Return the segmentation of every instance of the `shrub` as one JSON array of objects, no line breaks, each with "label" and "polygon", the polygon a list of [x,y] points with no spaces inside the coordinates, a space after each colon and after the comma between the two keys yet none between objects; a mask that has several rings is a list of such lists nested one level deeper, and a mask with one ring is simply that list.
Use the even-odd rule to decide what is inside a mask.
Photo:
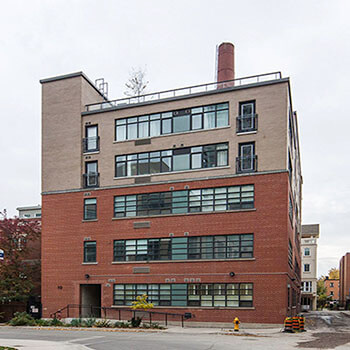
[{"label": "shrub", "polygon": [[133,317],[130,322],[131,322],[131,326],[135,328],[140,326],[141,322],[142,322],[142,318],[138,317],[134,318],[136,317]]},{"label": "shrub", "polygon": [[128,328],[130,327],[130,323],[128,322],[118,321],[114,323],[113,326],[113,327],[118,328]]},{"label": "shrub", "polygon": [[50,322],[49,326],[64,326],[65,324],[63,322],[56,318],[53,318]]},{"label": "shrub", "polygon": [[36,325],[39,326],[45,327],[46,326],[50,326],[51,324],[51,320],[37,319],[39,320],[35,320]]},{"label": "shrub", "polygon": [[89,318],[83,321],[83,325],[86,327],[93,327],[95,325],[96,321],[96,319],[94,318]]},{"label": "shrub", "polygon": [[95,322],[95,325],[94,326],[98,328],[107,328],[111,327],[110,321],[106,320],[103,320]]},{"label": "shrub", "polygon": [[80,318],[76,319],[72,319],[70,323],[71,326],[74,327],[82,327],[83,325],[83,320]]},{"label": "shrub", "polygon": [[14,326],[33,326],[35,325],[35,321],[30,315],[25,312],[17,312],[13,315],[15,316],[8,322],[9,325]]}]

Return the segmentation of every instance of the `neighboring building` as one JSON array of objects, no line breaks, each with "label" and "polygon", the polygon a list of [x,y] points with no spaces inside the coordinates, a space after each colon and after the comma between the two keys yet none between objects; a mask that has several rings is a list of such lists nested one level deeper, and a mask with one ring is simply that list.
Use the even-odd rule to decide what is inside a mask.
[{"label": "neighboring building", "polygon": [[129,307],[138,294],[147,293],[157,310],[195,314],[194,322],[231,322],[236,315],[245,323],[282,323],[287,315],[295,315],[300,310],[300,254],[301,176],[297,116],[292,107],[289,78],[283,78],[279,72],[234,80],[233,44],[224,43],[218,49],[218,82],[192,87],[111,101],[81,72],[41,80],[42,88],[42,204],[43,216],[42,297],[44,318],[68,304],[87,304],[117,308]]},{"label": "neighboring building", "polygon": [[27,219],[32,218],[40,219],[41,217],[41,205],[37,205],[37,206],[18,207],[17,209],[19,218],[23,218]]},{"label": "neighboring building", "polygon": [[339,279],[329,279],[329,277],[327,276],[324,281],[325,286],[327,290],[327,296],[333,301],[338,301],[339,299]]},{"label": "neighboring building", "polygon": [[310,224],[308,225],[302,225],[301,247],[302,257],[302,285],[301,304],[303,310],[317,310],[317,246],[319,235],[319,224]]},{"label": "neighboring building", "polygon": [[339,272],[339,305],[347,309],[350,309],[350,253],[348,252],[342,257],[340,261]]}]

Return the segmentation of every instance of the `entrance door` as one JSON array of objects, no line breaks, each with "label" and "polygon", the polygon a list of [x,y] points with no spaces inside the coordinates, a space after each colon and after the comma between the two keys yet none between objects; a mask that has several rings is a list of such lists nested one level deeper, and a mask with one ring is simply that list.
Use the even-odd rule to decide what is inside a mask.
[{"label": "entrance door", "polygon": [[80,302],[81,306],[80,317],[88,317],[101,318],[101,284],[80,284]]}]

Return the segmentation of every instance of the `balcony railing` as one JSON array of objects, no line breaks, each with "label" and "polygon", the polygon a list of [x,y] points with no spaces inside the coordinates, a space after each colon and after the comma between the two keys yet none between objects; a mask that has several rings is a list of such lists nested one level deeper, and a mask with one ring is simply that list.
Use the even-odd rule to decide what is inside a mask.
[{"label": "balcony railing", "polygon": [[88,137],[83,139],[83,151],[84,153],[91,152],[99,151],[99,136],[95,137]]},{"label": "balcony railing", "polygon": [[240,78],[221,82],[217,82],[198,85],[175,89],[152,93],[139,96],[124,98],[86,105],[86,111],[98,111],[117,107],[121,107],[140,103],[151,102],[171,98],[191,95],[206,92],[214,91],[231,87],[236,87],[281,79],[282,77],[281,72],[273,72],[264,74]]},{"label": "balcony railing", "polygon": [[254,155],[252,156],[237,157],[236,160],[236,172],[239,173],[245,173],[256,172],[257,170],[257,155]]},{"label": "balcony railing", "polygon": [[246,115],[238,116],[237,118],[236,129],[237,133],[242,133],[246,132],[255,131],[257,130],[258,119],[258,115],[256,114],[252,114],[250,115]]},{"label": "balcony railing", "polygon": [[90,173],[83,174],[83,180],[84,188],[95,187],[99,187],[99,173],[95,172],[88,172]]}]

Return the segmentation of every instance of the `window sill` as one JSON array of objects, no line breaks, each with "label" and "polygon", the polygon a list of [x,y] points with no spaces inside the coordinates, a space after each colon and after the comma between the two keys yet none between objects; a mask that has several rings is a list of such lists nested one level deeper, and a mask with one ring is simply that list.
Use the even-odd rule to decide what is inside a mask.
[{"label": "window sill", "polygon": [[201,171],[216,170],[226,169],[230,169],[232,167],[228,165],[226,166],[224,166],[207,168],[191,169],[178,171],[166,172],[151,174],[136,175],[119,177],[115,177],[113,178],[114,180],[127,179],[132,179],[147,176],[151,176],[151,177],[155,176],[168,175],[185,173],[189,173]]},{"label": "window sill", "polygon": [[246,212],[250,212],[258,210],[255,208],[250,208],[248,209],[242,209],[232,210],[220,211],[200,212],[194,212],[175,214],[156,215],[150,216],[142,216],[122,217],[113,217],[112,220],[123,220],[127,219],[132,220],[149,218],[168,217],[182,216],[195,215],[201,215],[222,214],[231,213]]},{"label": "window sill", "polygon": [[248,132],[241,131],[236,133],[237,136],[246,135],[256,134],[257,132],[257,130],[253,130],[255,131],[246,131]]},{"label": "window sill", "polygon": [[[255,307],[234,307],[230,306],[226,307],[220,307],[210,306],[212,307],[206,306],[172,306],[168,305],[170,306],[154,306],[154,309],[194,309],[221,310],[228,310],[230,309],[235,310],[239,309],[240,310],[255,310]],[[112,308],[120,308],[131,309],[131,304],[130,306],[122,305],[111,305]],[[143,310],[139,310],[139,312],[143,312]]]},{"label": "window sill", "polygon": [[100,153],[99,149],[98,151],[89,151],[83,152],[83,155],[90,155],[99,154]]},{"label": "window sill", "polygon": [[83,262],[82,265],[96,265],[99,263],[97,262]]},{"label": "window sill", "polygon": [[83,219],[82,221],[83,223],[90,222],[96,222],[99,220],[97,219]]},{"label": "window sill", "polygon": [[119,143],[117,144],[129,142],[133,142],[137,140],[145,140],[149,139],[153,140],[159,138],[172,136],[177,135],[189,134],[197,132],[202,132],[218,130],[227,129],[231,128],[231,127],[229,124],[228,126],[218,127],[219,128],[203,129],[193,130],[182,132],[167,134],[150,137],[133,139],[120,141],[113,141],[114,144]]},{"label": "window sill", "polygon": [[169,260],[156,260],[146,261],[148,260],[142,261],[114,261],[110,264],[118,265],[119,264],[149,264],[168,263],[192,263],[213,262],[225,262],[246,261],[254,261],[257,259],[253,258],[239,258],[235,259],[233,258],[229,258],[227,259],[197,259]]}]

